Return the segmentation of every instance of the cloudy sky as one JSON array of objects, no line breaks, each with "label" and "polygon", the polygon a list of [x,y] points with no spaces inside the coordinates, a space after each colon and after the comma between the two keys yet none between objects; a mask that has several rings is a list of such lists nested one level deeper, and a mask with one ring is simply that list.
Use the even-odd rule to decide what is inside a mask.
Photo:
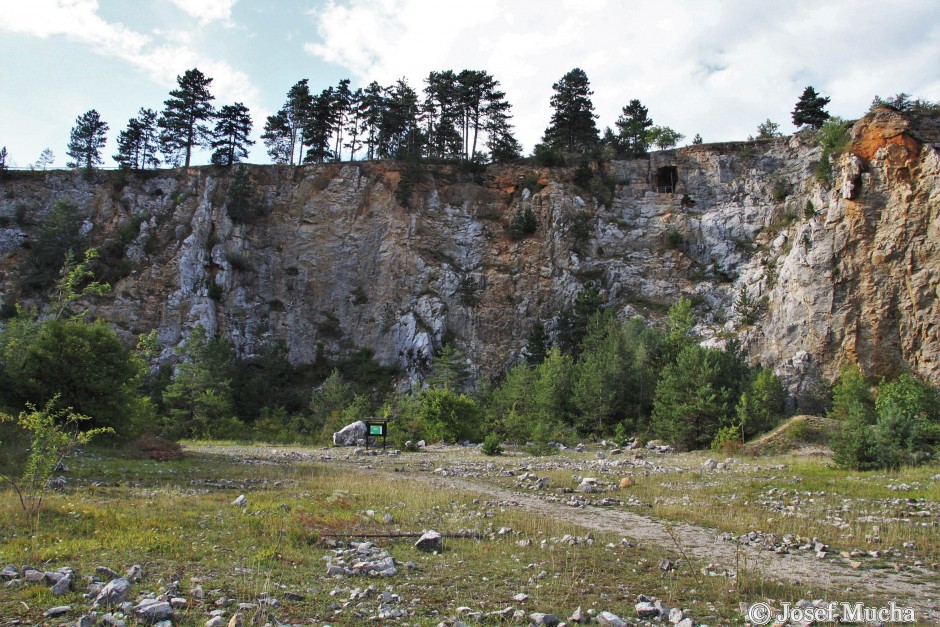
[{"label": "cloudy sky", "polygon": [[[211,78],[217,105],[241,101],[251,109],[257,136],[266,116],[279,109],[290,86],[305,77],[317,91],[348,77],[356,88],[374,80],[386,85],[403,76],[419,91],[429,70],[486,69],[500,81],[514,109],[517,134],[528,153],[549,121],[551,85],[574,66],[584,69],[591,81],[600,129],[612,124],[629,99],[640,98],[656,124],[672,126],[690,138],[699,132],[706,142],[745,139],[768,117],[791,133],[790,111],[807,84],[831,98],[830,113],[851,119],[863,114],[874,96],[902,92],[940,101],[940,3],[931,0],[277,0],[0,0],[0,143],[19,167],[33,163],[45,147],[53,149],[57,166],[65,165],[69,131],[78,115],[94,107],[111,126],[106,155],[116,152],[115,137],[141,106],[160,110],[178,75],[195,66]],[[269,163],[260,140],[251,154],[252,162]],[[207,151],[194,162],[206,163]]]}]

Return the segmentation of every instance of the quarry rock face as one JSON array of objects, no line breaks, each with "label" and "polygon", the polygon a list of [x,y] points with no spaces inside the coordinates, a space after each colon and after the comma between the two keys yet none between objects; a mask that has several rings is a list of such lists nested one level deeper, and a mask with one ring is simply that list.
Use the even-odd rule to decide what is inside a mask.
[{"label": "quarry rock face", "polygon": [[[481,173],[464,173],[456,166],[424,166],[414,170],[394,162],[360,162],[307,166],[247,166],[261,216],[248,223],[233,223],[225,210],[232,171],[207,167],[135,173],[99,172],[89,178],[77,172],[10,173],[0,184],[0,298],[5,306],[35,297],[23,288],[39,223],[57,198],[74,201],[88,229],[87,243],[123,255],[124,271],[113,283],[112,294],[94,304],[93,313],[109,320],[128,337],[156,328],[164,361],[198,324],[229,337],[239,355],[250,356],[279,341],[295,364],[368,347],[382,363],[398,365],[415,381],[445,339],[453,339],[475,374],[492,374],[520,360],[531,326],[540,319],[552,334],[559,314],[591,282],[624,319],[640,314],[655,324],[682,295],[692,300],[699,322],[694,332],[708,345],[739,339],[753,362],[773,367],[796,393],[807,390],[819,376],[834,377],[842,361],[855,360],[877,377],[908,369],[940,385],[940,157],[936,122],[881,109],[855,123],[851,148],[833,161],[832,176],[820,178],[813,170],[822,153],[809,132],[770,141],[701,145],[654,153],[647,159],[605,162],[604,204],[572,182],[574,169],[523,165],[491,166]],[[537,232],[516,242],[508,236],[511,216],[528,208],[538,218]],[[741,312],[743,289],[751,312]]]}]

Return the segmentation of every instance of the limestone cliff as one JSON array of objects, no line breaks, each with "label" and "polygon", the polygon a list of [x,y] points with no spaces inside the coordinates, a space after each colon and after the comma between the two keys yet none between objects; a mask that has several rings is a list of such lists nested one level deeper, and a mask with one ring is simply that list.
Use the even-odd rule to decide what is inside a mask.
[{"label": "limestone cliff", "polygon": [[[416,170],[391,162],[361,162],[299,167],[250,165],[250,176],[263,216],[250,224],[232,224],[225,206],[232,173],[209,167],[130,174],[99,171],[90,180],[75,172],[9,174],[0,195],[0,296],[7,305],[25,295],[21,285],[36,224],[57,198],[69,197],[81,208],[89,242],[112,245],[122,225],[140,226],[122,252],[130,264],[96,312],[130,335],[156,328],[166,358],[196,323],[229,336],[240,354],[250,355],[269,342],[283,339],[294,362],[309,362],[321,350],[334,355],[361,345],[373,349],[379,359],[415,373],[448,335],[454,339],[474,366],[491,373],[518,358],[534,320],[550,321],[592,280],[621,315],[659,318],[682,294],[692,298],[701,321],[696,332],[713,344],[738,336],[754,361],[774,366],[796,391],[819,375],[833,376],[841,360],[854,359],[877,376],[908,367],[940,385],[940,159],[936,123],[881,109],[854,125],[852,147],[835,165],[831,182],[820,182],[812,169],[821,152],[806,134],[764,142],[701,145],[651,154],[649,159],[603,164],[612,191],[604,205],[573,184],[573,170],[499,165],[471,175],[451,166],[422,166]],[[512,215],[528,206],[540,222],[536,234],[514,242],[506,230]],[[747,290],[748,312],[741,311],[741,289]]]}]

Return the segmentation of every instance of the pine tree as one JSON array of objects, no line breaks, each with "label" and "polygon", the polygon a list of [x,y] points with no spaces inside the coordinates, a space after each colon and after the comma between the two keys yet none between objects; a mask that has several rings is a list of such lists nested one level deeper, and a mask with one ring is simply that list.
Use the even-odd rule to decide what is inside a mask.
[{"label": "pine tree", "polygon": [[179,88],[170,92],[170,98],[164,102],[165,108],[159,120],[161,149],[169,162],[179,164],[182,154],[184,167],[190,167],[192,148],[205,145],[213,139],[211,131],[205,123],[213,118],[215,112],[211,102],[214,98],[208,90],[213,79],[205,77],[198,69],[194,68],[177,77]]},{"label": "pine tree", "polygon": [[172,383],[164,390],[162,399],[169,418],[168,431],[171,436],[182,437],[221,435],[225,426],[232,418],[230,346],[224,340],[210,339],[202,326],[198,325],[178,351],[182,359]]},{"label": "pine tree", "polygon": [[108,124],[101,120],[99,113],[93,109],[81,115],[76,119],[76,123],[71,132],[67,153],[74,161],[68,162],[69,167],[91,170],[94,166],[103,163],[100,152],[106,143],[106,133],[109,128]]},{"label": "pine tree", "polygon": [[226,202],[226,211],[234,223],[244,223],[249,222],[259,215],[258,204],[249,176],[247,168],[239,165],[235,170],[228,192]]},{"label": "pine tree", "polygon": [[423,142],[419,126],[419,95],[410,87],[405,79],[399,79],[396,83],[387,89],[385,97],[382,102],[383,106],[379,130],[379,139],[377,153],[378,158],[389,157],[400,159],[407,159],[420,157]]},{"label": "pine tree", "polygon": [[377,82],[373,81],[363,91],[360,107],[361,111],[364,138],[364,143],[366,147],[367,159],[371,160],[376,158],[380,153],[379,148],[381,137],[382,122],[386,105],[386,98],[385,91]]},{"label": "pine tree", "polygon": [[253,124],[247,106],[237,102],[233,105],[227,105],[222,107],[216,116],[217,120],[211,145],[215,150],[211,158],[213,165],[230,166],[248,157],[248,147],[254,144],[254,141],[249,139]]},{"label": "pine tree", "polygon": [[54,154],[50,148],[45,148],[41,153],[35,164],[37,168],[44,170],[54,163]]},{"label": "pine tree", "polygon": [[561,80],[552,85],[554,92],[550,102],[554,110],[551,118],[550,125],[544,132],[543,143],[553,148],[571,152],[587,153],[593,150],[599,143],[598,129],[595,124],[596,114],[590,97],[593,95],[588,78],[585,72],[579,68],[575,68],[563,76]]},{"label": "pine tree", "polygon": [[622,109],[622,113],[615,123],[619,130],[621,144],[629,157],[636,158],[646,155],[650,146],[647,129],[653,125],[653,121],[648,117],[648,109],[642,105],[638,99],[633,99]]},{"label": "pine tree", "polygon": [[274,162],[280,164],[293,164],[292,131],[287,110],[282,108],[275,114],[268,116],[264,128],[264,132],[261,136],[269,155]]},{"label": "pine tree", "polygon": [[799,127],[806,125],[817,129],[821,127],[830,116],[825,110],[825,106],[830,102],[830,98],[818,95],[812,86],[807,86],[802,95],[796,104],[792,114],[792,118],[793,124]]},{"label": "pine tree", "polygon": [[112,157],[122,169],[145,169],[149,167],[156,168],[160,162],[157,156],[158,140],[156,122],[157,116],[156,112],[150,109],[140,108],[137,117],[129,120],[126,130],[120,132],[117,139],[118,153]]},{"label": "pine tree", "polygon": [[8,152],[6,146],[3,146],[0,150],[0,174],[3,174],[8,168],[7,162],[8,156]]},{"label": "pine tree", "polygon": [[334,155],[336,160],[342,161],[343,135],[352,104],[352,94],[349,88],[350,79],[342,79],[338,84],[337,88],[334,93],[333,104],[333,115],[335,123],[334,135],[335,139]]},{"label": "pine tree", "polygon": [[655,434],[674,443],[684,450],[689,450],[706,447],[712,440],[720,425],[720,421],[727,413],[727,393],[722,387],[721,372],[718,362],[719,351],[704,348],[696,344],[690,344],[680,352],[675,363],[668,364],[664,369],[656,389],[656,398],[652,418],[652,425]]},{"label": "pine tree", "polygon": [[536,320],[528,336],[526,347],[526,359],[529,365],[533,367],[537,366],[545,360],[549,347],[549,337],[544,325],[540,320]]},{"label": "pine tree", "polygon": [[366,131],[366,127],[364,117],[364,96],[362,88],[358,88],[350,94],[349,103],[349,114],[346,129],[350,140],[342,145],[349,150],[350,156],[350,161],[354,161],[356,154],[363,145],[362,134]]},{"label": "pine tree", "polygon": [[335,92],[331,86],[321,92],[313,101],[308,118],[303,129],[305,145],[309,146],[304,158],[304,163],[322,163],[335,157],[331,149],[331,136],[334,130],[336,117],[335,98]]},{"label": "pine tree", "polygon": [[432,71],[426,79],[425,100],[421,108],[427,145],[427,153],[429,157],[445,158],[452,157],[462,152],[462,136],[457,127],[462,116],[458,102],[459,90],[456,74],[450,70],[440,72]]}]

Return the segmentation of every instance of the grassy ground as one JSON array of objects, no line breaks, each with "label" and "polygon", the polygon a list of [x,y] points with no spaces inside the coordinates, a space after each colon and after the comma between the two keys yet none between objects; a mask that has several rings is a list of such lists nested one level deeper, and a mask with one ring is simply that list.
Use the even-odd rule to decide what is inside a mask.
[{"label": "grassy ground", "polygon": [[[819,539],[835,550],[879,550],[900,563],[912,564],[918,560],[932,565],[940,561],[940,535],[937,527],[940,520],[940,469],[936,465],[904,469],[896,473],[874,472],[851,472],[835,468],[827,458],[799,457],[740,458],[724,470],[712,471],[702,468],[709,453],[689,453],[680,456],[645,454],[646,459],[662,466],[658,469],[626,468],[593,471],[602,481],[615,482],[629,474],[635,478],[634,486],[616,495],[627,500],[627,507],[666,520],[693,522],[737,535],[754,531]],[[569,468],[539,472],[551,478],[549,493],[558,485],[574,487]],[[496,481],[507,488],[515,483],[513,478],[501,478]],[[582,454],[583,461],[590,462],[590,454]]]},{"label": "grassy ground", "polygon": [[[203,625],[221,597],[252,604],[265,594],[282,602],[272,613],[281,623],[359,625],[378,613],[383,589],[399,596],[389,606],[409,612],[400,622],[422,626],[471,612],[489,613],[510,606],[530,612],[552,612],[564,619],[578,606],[633,617],[636,596],[642,593],[688,609],[698,622],[739,625],[738,603],[766,598],[798,599],[801,591],[755,577],[707,577],[684,568],[663,576],[658,561],[681,558],[676,548],[625,546],[619,536],[598,534],[589,541],[585,529],[470,492],[436,491],[408,478],[408,465],[437,465],[446,454],[375,458],[376,465],[404,469],[400,476],[376,474],[363,464],[255,459],[203,453],[163,462],[121,459],[97,452],[72,459],[67,490],[49,496],[36,528],[26,525],[11,491],[0,493],[0,564],[31,565],[47,571],[68,565],[75,570],[78,591],[99,564],[121,571],[140,563],[145,575],[133,593],[158,592],[176,579],[189,607],[178,612],[175,624]],[[669,456],[671,471],[640,473],[630,495],[649,513],[669,519],[695,521],[738,533],[753,528],[818,536],[834,546],[863,545],[874,524],[859,521],[871,511],[881,517],[884,499],[918,498],[935,514],[940,495],[935,467],[888,475],[834,471],[817,461],[782,460],[786,470],[702,472],[700,456]],[[416,551],[413,537],[374,540],[400,563],[398,576],[328,578],[324,558],[334,553],[320,542],[328,534],[382,534],[433,528],[444,533],[477,532],[487,536],[479,539],[448,539],[440,555]],[[79,591],[56,599],[45,585],[30,585],[12,590],[0,588],[0,617],[40,623],[45,608],[73,603],[72,622],[88,604]],[[909,559],[937,560],[939,542],[935,528],[881,522],[880,547],[915,543]],[[554,459],[502,458],[492,469],[554,463]],[[457,454],[458,461],[485,466],[493,461],[471,452]],[[556,485],[571,484],[571,471],[546,469]],[[789,516],[760,503],[776,499],[788,506],[801,499]],[[824,517],[837,512],[850,528],[834,528]],[[230,504],[242,493],[249,499],[245,509]],[[787,489],[786,496],[764,494],[773,487]],[[912,489],[900,492],[888,486],[907,483]],[[509,483],[509,478],[483,477],[486,481]],[[193,593],[197,585],[205,591],[202,600]],[[301,595],[303,600],[287,600],[286,593]],[[519,592],[529,596],[525,601],[512,600]],[[225,607],[226,622],[236,608]],[[588,463],[588,455],[568,459]]]}]

